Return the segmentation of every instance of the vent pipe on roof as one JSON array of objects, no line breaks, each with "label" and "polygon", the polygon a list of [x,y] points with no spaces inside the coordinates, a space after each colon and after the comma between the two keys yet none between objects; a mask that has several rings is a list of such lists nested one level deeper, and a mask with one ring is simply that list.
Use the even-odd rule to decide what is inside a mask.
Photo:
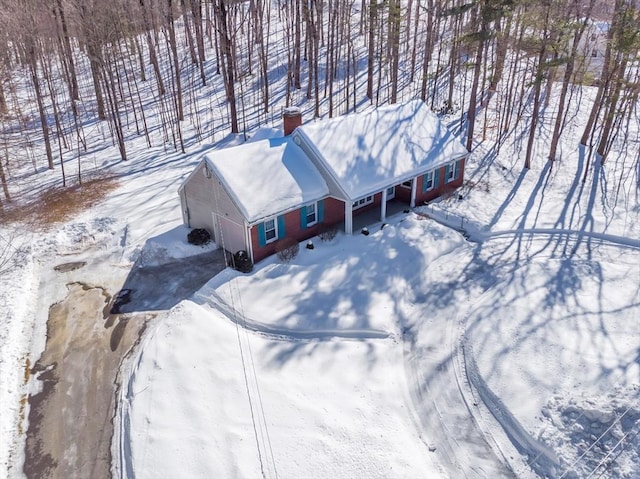
[{"label": "vent pipe on roof", "polygon": [[283,110],[283,125],[284,135],[287,136],[291,134],[297,127],[302,125],[302,113],[299,107],[288,107]]}]

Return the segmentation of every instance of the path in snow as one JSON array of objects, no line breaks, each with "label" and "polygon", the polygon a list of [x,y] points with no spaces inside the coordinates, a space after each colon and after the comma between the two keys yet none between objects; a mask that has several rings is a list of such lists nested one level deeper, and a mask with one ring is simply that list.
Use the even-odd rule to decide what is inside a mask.
[{"label": "path in snow", "polygon": [[623,246],[640,250],[640,239],[583,230],[555,228],[524,228],[520,229],[492,231],[461,216],[429,206],[422,211],[415,211],[421,216],[429,218],[462,234],[470,241],[481,243],[502,237],[517,236],[573,237],[579,240],[583,238],[600,240],[601,242],[619,246]]},{"label": "path in snow", "polygon": [[[419,407],[425,403],[423,396],[415,399],[424,430],[440,430],[445,441],[440,444],[433,444],[431,448],[444,447],[443,457],[458,470],[462,477],[516,477],[504,464],[509,464],[517,469],[517,477],[538,477],[524,462],[514,461],[513,453],[517,450],[527,462],[536,462],[538,470],[553,471],[559,464],[556,454],[531,436],[491,390],[480,375],[472,350],[465,342],[465,320],[455,320],[436,315],[428,328],[429,332],[408,330],[404,338],[411,345],[405,352],[412,380],[418,384],[418,395],[426,393],[433,408]],[[615,247],[640,249],[640,240],[615,235],[581,230],[542,228],[497,231],[493,232],[464,218],[431,207],[427,214],[416,212],[461,233],[470,241],[477,243],[479,248],[485,242],[512,237],[528,237],[528,242],[556,237],[560,240],[565,237],[567,245],[572,238],[573,252],[582,244],[593,247],[592,240]],[[507,460],[501,446],[489,432],[486,421],[494,422],[502,428],[509,443],[505,444],[511,460]],[[525,249],[519,260],[526,262],[536,257],[539,252],[530,252]],[[433,371],[434,375],[421,384],[420,371]],[[480,401],[494,418],[483,419],[482,411],[478,408]],[[475,451],[468,457],[456,456],[456,450]],[[433,331],[448,331],[444,337],[433,336]],[[495,461],[496,455],[502,457],[503,465]],[[452,269],[451,264],[447,264],[447,269]],[[471,420],[465,419],[467,414]]]},{"label": "path in snow", "polygon": [[373,329],[296,329],[279,327],[275,327],[267,324],[247,317],[230,305],[226,303],[224,299],[212,292],[203,293],[198,292],[193,296],[192,300],[198,304],[205,304],[220,311],[228,319],[246,329],[260,334],[276,340],[294,341],[299,340],[327,340],[332,338],[355,339],[385,339],[392,335],[385,331]]},{"label": "path in snow", "polygon": [[[467,401],[468,394],[462,390],[469,390],[464,370],[462,352],[460,346],[464,325],[460,319],[443,314],[437,314],[422,320],[417,326],[404,328],[403,334],[405,365],[409,385],[413,385],[412,398],[420,423],[421,428],[430,439],[429,446],[448,467],[451,477],[468,478],[512,478],[517,476],[506,466],[506,460],[487,428],[483,428],[476,418],[478,405]],[[449,254],[431,263],[430,268],[445,267],[450,270],[455,259]]]}]

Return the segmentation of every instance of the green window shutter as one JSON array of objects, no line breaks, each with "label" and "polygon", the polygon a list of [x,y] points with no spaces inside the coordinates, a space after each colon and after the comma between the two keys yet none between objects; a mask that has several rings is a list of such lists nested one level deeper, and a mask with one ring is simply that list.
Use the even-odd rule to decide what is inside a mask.
[{"label": "green window shutter", "polygon": [[422,193],[425,193],[427,190],[427,182],[428,174],[424,174],[422,178],[423,183],[422,188]]},{"label": "green window shutter", "polygon": [[460,174],[461,164],[461,160],[458,160],[455,164],[455,168],[454,175],[455,179],[459,178]]},{"label": "green window shutter", "polygon": [[317,204],[317,222],[319,223],[323,221],[324,217],[324,200],[320,200]]},{"label": "green window shutter", "polygon": [[449,177],[450,166],[448,163],[445,167],[445,181],[448,181]]},{"label": "green window shutter", "polygon": [[278,237],[279,239],[284,238],[286,234],[285,231],[285,220],[284,215],[282,215],[277,217],[278,231]]},{"label": "green window shutter", "polygon": [[259,246],[265,246],[266,242],[265,229],[264,223],[261,223],[257,225],[258,233],[258,238]]},{"label": "green window shutter", "polygon": [[307,207],[303,205],[300,209],[300,219],[301,229],[305,229],[307,226]]},{"label": "green window shutter", "polygon": [[439,173],[440,169],[436,169],[434,174],[434,178],[433,187],[434,189],[438,188],[439,184]]}]

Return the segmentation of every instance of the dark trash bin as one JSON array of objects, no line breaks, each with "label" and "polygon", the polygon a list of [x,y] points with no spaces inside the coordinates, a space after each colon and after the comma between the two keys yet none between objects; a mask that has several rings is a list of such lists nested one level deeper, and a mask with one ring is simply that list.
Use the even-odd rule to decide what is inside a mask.
[{"label": "dark trash bin", "polygon": [[241,272],[246,273],[251,272],[253,268],[253,264],[250,258],[245,250],[240,250],[233,255],[233,268]]}]

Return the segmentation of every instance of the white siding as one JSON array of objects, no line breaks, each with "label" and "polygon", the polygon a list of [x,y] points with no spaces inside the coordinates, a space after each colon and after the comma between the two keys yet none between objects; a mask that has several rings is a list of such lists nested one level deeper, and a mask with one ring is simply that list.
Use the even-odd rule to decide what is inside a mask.
[{"label": "white siding", "polygon": [[248,247],[246,243],[246,239],[245,228],[243,224],[239,224],[223,216],[214,215],[215,221],[217,221],[218,225],[216,232],[218,235],[218,246],[234,254],[240,250],[248,251]]},{"label": "white siding", "polygon": [[186,225],[192,228],[206,228],[214,237],[214,241],[218,241],[215,234],[214,222],[212,213],[216,213],[222,217],[228,218],[238,224],[244,224],[244,219],[232,200],[215,175],[211,172],[207,173],[206,162],[202,161],[196,168],[193,173],[184,184],[181,193],[183,216]]}]

